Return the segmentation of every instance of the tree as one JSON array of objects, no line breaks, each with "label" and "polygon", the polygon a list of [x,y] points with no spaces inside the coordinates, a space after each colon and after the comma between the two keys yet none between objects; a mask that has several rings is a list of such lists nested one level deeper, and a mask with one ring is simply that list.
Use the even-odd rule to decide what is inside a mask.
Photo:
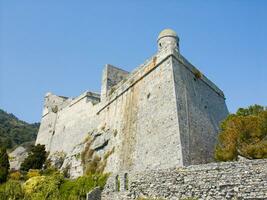
[{"label": "tree", "polygon": [[5,148],[1,147],[0,150],[0,183],[6,182],[8,174],[8,173],[10,166],[8,158],[8,155]]},{"label": "tree", "polygon": [[247,108],[242,108],[238,109],[237,113],[229,115],[221,124],[221,131],[219,135],[219,140],[215,150],[215,158],[220,161],[224,161],[237,160],[239,155],[249,159],[256,159],[267,158],[267,109],[263,107],[258,105],[254,105]]},{"label": "tree", "polygon": [[250,106],[247,108],[239,108],[237,111],[236,115],[243,116],[253,115],[257,115],[265,110],[267,110],[263,108],[265,107],[259,105],[255,104],[255,105]]},{"label": "tree", "polygon": [[31,149],[31,150],[28,156],[21,165],[21,170],[24,171],[29,171],[31,169],[42,169],[44,163],[45,163],[47,156],[47,152],[45,150],[45,145],[41,145],[39,144],[35,146]]}]

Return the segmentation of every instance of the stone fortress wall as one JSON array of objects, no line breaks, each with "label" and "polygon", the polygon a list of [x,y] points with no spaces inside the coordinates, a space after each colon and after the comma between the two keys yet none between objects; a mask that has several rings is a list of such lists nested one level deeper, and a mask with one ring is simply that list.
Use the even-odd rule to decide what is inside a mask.
[{"label": "stone fortress wall", "polygon": [[137,173],[128,173],[113,174],[109,179],[104,191],[99,191],[98,195],[96,195],[95,200],[133,200],[139,197],[145,197],[170,200],[177,200],[189,198],[199,199],[197,200],[229,199],[233,200],[242,199],[264,200],[267,199],[267,159],[263,160],[255,160],[239,162],[210,163],[208,164],[194,165],[186,167],[161,170],[144,171]]},{"label": "stone fortress wall", "polygon": [[135,70],[130,73],[110,65],[106,66],[103,72],[101,95],[91,92],[87,92],[75,98],[67,98],[48,93],[45,98],[45,102],[42,120],[36,143],[44,144],[51,155],[58,152],[62,152],[67,155],[68,162],[72,162],[73,171],[80,171],[72,177],[81,175],[82,171],[79,167],[79,161],[74,163],[73,159],[84,149],[83,141],[89,136],[94,140],[92,147],[96,154],[102,157],[108,152],[112,152],[108,158],[105,168],[105,172],[139,171],[170,168],[208,162],[212,160],[212,154],[219,128],[219,123],[226,117],[228,113],[223,92],[202,74],[179,53],[178,36],[171,30],[167,29],[162,32],[158,39],[159,51]]}]

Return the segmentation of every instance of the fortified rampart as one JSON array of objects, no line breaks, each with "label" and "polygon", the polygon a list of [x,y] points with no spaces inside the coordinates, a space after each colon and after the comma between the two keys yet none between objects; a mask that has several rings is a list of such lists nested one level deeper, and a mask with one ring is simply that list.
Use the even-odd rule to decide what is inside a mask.
[{"label": "fortified rampart", "polygon": [[[103,72],[101,94],[87,92],[75,98],[70,98],[58,96],[48,93],[45,98],[45,104],[41,124],[36,143],[45,144],[47,149],[50,153],[50,158],[54,155],[64,155],[64,163],[59,165],[60,169],[69,166],[72,178],[81,175],[85,169],[81,167],[82,163],[81,152],[89,148],[93,152],[87,160],[93,159],[95,156],[100,157],[104,164],[105,172],[138,171],[164,169],[210,162],[212,158],[213,151],[219,129],[219,123],[226,117],[228,113],[223,92],[209,80],[182,56],[179,49],[179,39],[174,31],[166,29],[158,37],[158,52],[131,73],[122,70],[111,65],[107,65]],[[90,147],[86,143],[89,137]]]}]

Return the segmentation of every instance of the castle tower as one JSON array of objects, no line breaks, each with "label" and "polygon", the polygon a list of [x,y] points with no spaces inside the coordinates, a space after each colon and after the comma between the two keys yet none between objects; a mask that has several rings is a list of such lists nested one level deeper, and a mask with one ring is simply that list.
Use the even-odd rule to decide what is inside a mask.
[{"label": "castle tower", "polygon": [[179,53],[179,38],[176,33],[176,32],[171,29],[163,29],[165,30],[161,31],[159,35],[157,40],[158,44],[158,49],[159,51],[163,50],[167,48],[177,49]]}]

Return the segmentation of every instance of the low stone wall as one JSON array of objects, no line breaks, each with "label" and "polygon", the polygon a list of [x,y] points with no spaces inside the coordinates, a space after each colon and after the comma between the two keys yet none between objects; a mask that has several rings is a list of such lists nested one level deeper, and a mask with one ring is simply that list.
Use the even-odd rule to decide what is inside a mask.
[{"label": "low stone wall", "polygon": [[147,197],[171,200],[186,199],[186,198],[205,199],[267,199],[267,159],[263,160],[257,160],[241,162],[209,163],[211,164],[197,165],[175,169],[151,171],[139,173],[123,173],[116,175],[112,175],[109,179],[105,188],[102,194],[102,200],[131,200],[140,197]]}]

